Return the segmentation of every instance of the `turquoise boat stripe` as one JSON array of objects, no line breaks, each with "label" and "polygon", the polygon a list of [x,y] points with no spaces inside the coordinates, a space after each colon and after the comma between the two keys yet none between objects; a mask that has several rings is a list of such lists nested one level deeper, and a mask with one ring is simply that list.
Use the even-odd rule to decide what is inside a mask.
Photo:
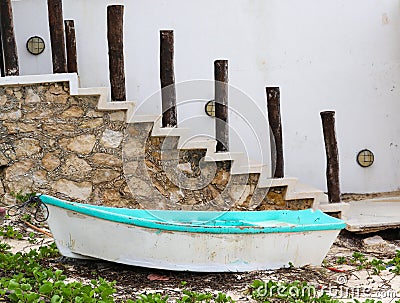
[{"label": "turquoise boat stripe", "polygon": [[277,233],[318,231],[329,230],[342,230],[346,225],[342,220],[329,216],[319,210],[315,211],[311,209],[294,211],[284,210],[252,211],[230,211],[226,212],[202,211],[149,210],[106,207],[66,201],[53,197],[45,195],[40,195],[40,199],[46,204],[56,206],[61,208],[93,217],[119,223],[160,230],[183,232],[204,233],[237,234]]}]

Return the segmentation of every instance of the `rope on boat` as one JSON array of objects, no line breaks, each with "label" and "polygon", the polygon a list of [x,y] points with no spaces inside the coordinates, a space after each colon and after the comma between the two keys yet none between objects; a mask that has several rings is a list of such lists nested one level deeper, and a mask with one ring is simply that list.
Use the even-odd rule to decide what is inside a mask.
[{"label": "rope on boat", "polygon": [[31,196],[27,201],[20,204],[16,204],[12,206],[8,209],[7,214],[10,216],[17,216],[26,213],[31,213],[30,209],[31,210],[34,210],[33,216],[36,221],[39,222],[43,222],[47,220],[49,216],[49,214],[48,207],[41,201],[40,196],[39,194],[38,196],[34,195],[36,196]]}]

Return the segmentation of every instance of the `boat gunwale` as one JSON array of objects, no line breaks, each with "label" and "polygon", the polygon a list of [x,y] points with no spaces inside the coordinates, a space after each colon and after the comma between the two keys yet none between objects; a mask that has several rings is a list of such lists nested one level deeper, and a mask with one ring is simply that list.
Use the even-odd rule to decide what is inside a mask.
[{"label": "boat gunwale", "polygon": [[[298,219],[311,214],[316,218],[313,224],[297,224],[282,220],[281,221],[292,225],[280,226],[244,225],[208,225],[200,224],[194,225],[192,220],[191,224],[168,220],[164,220],[154,215],[154,213],[159,212],[172,213],[176,212],[209,213],[219,213],[220,217],[227,213],[223,211],[198,211],[154,210],[116,208],[73,202],[63,200],[47,195],[40,195],[41,201],[45,204],[50,205],[92,217],[118,223],[122,223],[128,225],[167,231],[200,233],[219,234],[257,234],[274,233],[305,232],[331,230],[342,230],[346,225],[342,220],[331,217],[319,210],[314,210],[310,209],[304,210],[282,210],[248,211],[244,212],[238,211],[228,211],[232,214],[257,213],[275,214],[283,216],[288,216],[294,214],[299,214]],[[112,212],[113,209],[126,210],[150,214],[152,218],[150,219],[135,217],[120,213]],[[320,223],[321,216],[328,223]],[[252,223],[249,221],[241,220],[240,223]],[[265,220],[264,222],[273,221],[271,220]]]}]

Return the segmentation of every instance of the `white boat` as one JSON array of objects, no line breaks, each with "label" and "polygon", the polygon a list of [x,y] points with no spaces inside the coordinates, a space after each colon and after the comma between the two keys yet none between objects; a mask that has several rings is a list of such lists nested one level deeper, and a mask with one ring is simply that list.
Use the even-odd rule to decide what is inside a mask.
[{"label": "white boat", "polygon": [[95,258],[120,263],[137,266],[170,270],[204,272],[238,272],[281,268],[291,265],[298,267],[309,265],[320,265],[338,234],[346,226],[343,221],[329,216],[318,210],[282,211],[257,211],[237,212],[183,211],[145,210],[105,207],[64,201],[50,196],[40,195],[41,201],[47,205],[49,212],[48,223],[61,255],[76,258]]}]

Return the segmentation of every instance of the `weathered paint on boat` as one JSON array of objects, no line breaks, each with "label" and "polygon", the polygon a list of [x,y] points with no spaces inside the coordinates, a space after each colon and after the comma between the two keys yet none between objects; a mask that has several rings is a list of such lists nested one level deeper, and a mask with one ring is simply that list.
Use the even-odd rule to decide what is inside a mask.
[{"label": "weathered paint on boat", "polygon": [[308,210],[298,211],[223,212],[153,211],[103,207],[64,201],[42,194],[41,199],[49,208],[48,222],[61,254],[68,257],[81,258],[91,257],[131,265],[172,270],[211,272],[246,271],[281,268],[291,264],[295,266],[320,265],[339,232],[345,225],[343,221],[330,217],[319,211]]}]

